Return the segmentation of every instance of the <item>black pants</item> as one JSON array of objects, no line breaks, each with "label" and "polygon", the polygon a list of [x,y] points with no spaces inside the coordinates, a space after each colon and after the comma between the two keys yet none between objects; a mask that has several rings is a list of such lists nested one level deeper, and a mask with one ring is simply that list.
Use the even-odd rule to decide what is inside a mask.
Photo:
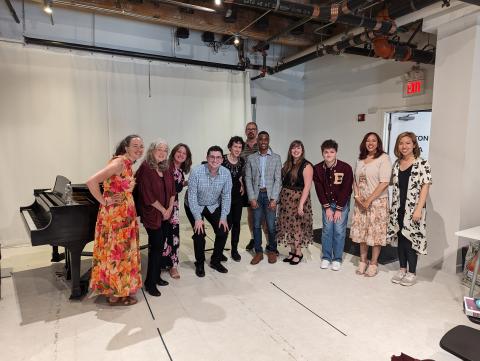
[{"label": "black pants", "polygon": [[146,288],[153,288],[156,284],[160,277],[160,273],[162,260],[162,253],[164,249],[167,236],[165,229],[162,224],[161,228],[156,229],[152,229],[146,228],[148,236],[148,256],[147,275],[144,283]]},{"label": "black pants", "polygon": [[232,201],[230,213],[227,217],[228,223],[231,230],[231,247],[232,251],[237,251],[238,247],[239,240],[240,234],[240,226],[242,214],[243,204],[243,200],[241,199],[237,201],[233,202]]},{"label": "black pants", "polygon": [[[220,263],[221,257],[227,240],[228,234],[219,224],[221,212],[221,207],[218,207],[212,214],[205,206],[201,214],[203,219],[205,218],[211,225],[215,233],[214,250],[211,259],[211,264],[216,264]],[[205,260],[205,233],[200,234],[194,233],[192,237],[194,244],[194,248],[196,263],[203,263]],[[195,224],[195,220],[193,215],[191,212],[189,207],[185,206],[186,214],[193,228]]]},{"label": "black pants", "polygon": [[416,273],[416,268],[417,264],[418,256],[417,252],[412,248],[412,244],[401,232],[403,228],[403,224],[404,214],[403,212],[399,211],[398,216],[398,221],[400,228],[399,232],[397,233],[398,239],[398,254],[399,258],[400,268],[407,268],[408,263],[408,272],[412,273]]}]

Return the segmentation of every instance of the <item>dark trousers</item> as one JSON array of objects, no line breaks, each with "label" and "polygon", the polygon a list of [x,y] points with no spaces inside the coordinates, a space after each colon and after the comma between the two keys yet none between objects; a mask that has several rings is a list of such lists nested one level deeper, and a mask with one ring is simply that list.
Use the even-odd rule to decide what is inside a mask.
[{"label": "dark trousers", "polygon": [[[218,207],[212,214],[206,206],[201,213],[202,219],[206,219],[210,224],[215,233],[214,250],[211,259],[211,264],[219,264],[221,259],[228,235],[228,234],[219,224],[221,212],[221,207]],[[194,244],[194,248],[196,263],[203,263],[205,260],[205,233],[200,234],[194,233],[192,237]],[[191,212],[189,207],[185,206],[186,214],[193,228],[195,224],[195,220],[193,215]]]},{"label": "dark trousers", "polygon": [[241,199],[237,201],[233,202],[232,201],[230,213],[227,217],[228,223],[231,230],[231,247],[232,251],[237,251],[238,247],[239,240],[240,234],[240,226],[242,214],[243,206],[243,200]]},{"label": "dark trousers", "polygon": [[156,284],[160,277],[161,264],[162,258],[162,253],[164,249],[167,236],[165,231],[165,227],[161,226],[160,228],[154,229],[146,228],[148,236],[148,254],[147,275],[144,283],[146,288],[153,288]]},{"label": "dark trousers", "polygon": [[412,273],[416,273],[416,268],[417,264],[418,256],[417,252],[412,248],[412,243],[401,233],[403,226],[404,213],[399,211],[398,216],[398,220],[400,228],[399,232],[397,233],[398,241],[398,254],[399,258],[400,268],[407,268],[408,263],[408,272]]}]

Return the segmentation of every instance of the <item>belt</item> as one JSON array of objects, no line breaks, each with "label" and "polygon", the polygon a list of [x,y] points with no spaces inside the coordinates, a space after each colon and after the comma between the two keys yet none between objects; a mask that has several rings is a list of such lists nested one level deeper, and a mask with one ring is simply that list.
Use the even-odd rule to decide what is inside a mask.
[{"label": "belt", "polygon": [[260,188],[259,191],[262,192],[267,192],[267,188]]}]

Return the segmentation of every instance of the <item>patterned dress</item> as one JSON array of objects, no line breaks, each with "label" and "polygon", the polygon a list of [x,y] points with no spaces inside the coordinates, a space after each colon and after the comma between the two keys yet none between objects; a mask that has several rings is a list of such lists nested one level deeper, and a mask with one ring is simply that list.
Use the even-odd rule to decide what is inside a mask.
[{"label": "patterned dress", "polygon": [[301,247],[306,247],[313,242],[313,217],[310,194],[307,198],[304,204],[304,216],[299,216],[297,212],[304,186],[303,172],[307,164],[312,165],[309,161],[304,160],[298,170],[297,177],[295,184],[290,183],[290,174],[283,175],[282,184],[282,188],[280,194],[279,208],[277,220],[277,242],[282,243],[287,246],[298,243]]},{"label": "patterned dress", "polygon": [[[350,235],[353,242],[358,243],[365,243],[369,246],[386,246],[387,225],[389,220],[388,191],[386,189],[382,194],[372,201],[370,207],[366,210],[355,204],[354,209]],[[384,154],[368,163],[363,160],[358,160],[355,171],[355,182],[357,186],[360,198],[367,199],[381,182],[389,182],[391,177],[391,164],[388,155]]]},{"label": "patterned dress", "polygon": [[135,182],[132,169],[132,161],[125,157],[121,157],[124,163],[124,167],[121,175],[114,175],[103,182],[104,189],[103,196],[110,197],[119,193],[123,195],[123,202],[107,206],[100,205],[96,226],[93,254],[93,264],[90,282],[90,287],[94,293],[108,296],[125,297],[135,293],[142,286],[141,271],[141,264],[139,248],[139,230],[132,192]]},{"label": "patterned dress", "polygon": [[171,217],[169,221],[171,226],[171,234],[167,239],[164,251],[162,255],[165,257],[169,257],[171,262],[170,267],[177,267],[179,262],[179,247],[180,243],[179,234],[179,226],[180,222],[179,213],[179,204],[178,195],[183,189],[183,185],[185,178],[184,172],[180,169],[176,169],[173,165],[171,169],[172,170],[175,183],[176,193]]}]

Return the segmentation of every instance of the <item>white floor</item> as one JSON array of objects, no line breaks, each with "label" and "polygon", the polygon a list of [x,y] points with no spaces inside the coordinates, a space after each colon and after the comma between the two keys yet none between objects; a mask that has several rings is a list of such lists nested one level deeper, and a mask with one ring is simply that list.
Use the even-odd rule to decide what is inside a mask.
[{"label": "white floor", "polygon": [[[381,266],[378,276],[371,278],[357,276],[354,272],[358,259],[346,253],[342,271],[320,270],[319,265],[319,245],[311,246],[305,254],[305,260],[296,267],[284,263],[268,264],[266,258],[257,266],[250,266],[251,255],[243,250],[248,232],[244,227],[242,238],[242,260],[239,264],[230,259],[225,263],[230,273],[221,274],[206,266],[206,278],[200,279],[194,275],[192,242],[189,229],[182,230],[180,280],[173,280],[165,274],[170,286],[160,288],[162,295],[158,299],[142,293],[138,294],[139,304],[128,307],[111,307],[101,298],[86,298],[80,302],[69,302],[69,284],[55,272],[61,270],[63,265],[50,263],[50,248],[26,246],[2,249],[2,299],[0,303],[1,360],[142,360],[206,360],[210,361],[239,360],[304,360],[341,361],[386,360],[402,352],[420,359],[433,359],[437,361],[458,360],[438,347],[441,336],[459,323],[479,328],[468,321],[462,310],[462,297],[469,291],[460,284],[459,278],[433,269],[422,269],[420,258],[419,283],[410,288],[392,284],[390,279],[399,264]],[[88,269],[91,260],[85,258],[83,268]]]}]

